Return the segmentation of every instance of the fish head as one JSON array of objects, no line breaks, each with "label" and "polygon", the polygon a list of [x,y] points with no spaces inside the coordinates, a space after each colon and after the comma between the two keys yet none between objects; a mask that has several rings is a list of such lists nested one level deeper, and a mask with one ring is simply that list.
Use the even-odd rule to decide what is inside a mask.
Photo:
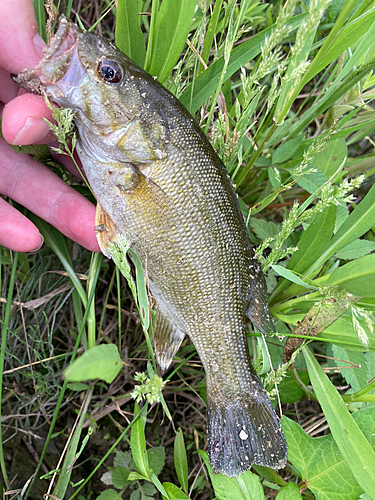
[{"label": "fish head", "polygon": [[112,44],[100,36],[81,30],[73,23],[61,15],[58,29],[45,51],[45,56],[36,68],[31,71],[26,70],[15,79],[20,85],[32,92],[46,95],[61,107],[69,108],[74,111],[77,128],[86,152],[99,160],[108,161],[108,156],[111,160],[137,164],[148,163],[165,157],[164,146],[165,128],[155,96],[155,80]]}]

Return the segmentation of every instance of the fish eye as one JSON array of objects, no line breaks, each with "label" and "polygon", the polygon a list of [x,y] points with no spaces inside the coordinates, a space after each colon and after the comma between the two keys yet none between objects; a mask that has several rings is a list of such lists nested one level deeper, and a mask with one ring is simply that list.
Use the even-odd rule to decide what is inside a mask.
[{"label": "fish eye", "polygon": [[99,63],[97,68],[97,72],[100,77],[105,81],[109,83],[118,83],[122,80],[123,76],[123,72],[120,66],[115,61],[103,58]]}]

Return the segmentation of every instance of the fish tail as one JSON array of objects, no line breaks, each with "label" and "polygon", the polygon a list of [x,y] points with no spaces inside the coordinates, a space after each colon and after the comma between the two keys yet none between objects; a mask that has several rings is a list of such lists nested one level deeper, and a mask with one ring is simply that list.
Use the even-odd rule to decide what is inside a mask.
[{"label": "fish tail", "polygon": [[285,440],[281,430],[279,419],[276,415],[265,390],[257,377],[253,374],[250,384],[251,389],[235,395],[216,395],[207,393],[208,435],[208,454],[212,468],[215,473],[221,473],[229,477],[234,477],[250,469],[253,464],[279,469],[285,466],[287,458],[287,449]]}]

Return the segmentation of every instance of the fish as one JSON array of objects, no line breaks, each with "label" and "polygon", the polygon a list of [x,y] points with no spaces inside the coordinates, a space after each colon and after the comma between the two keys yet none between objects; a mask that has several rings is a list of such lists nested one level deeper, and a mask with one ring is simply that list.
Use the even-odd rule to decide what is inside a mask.
[{"label": "fish", "polygon": [[18,83],[29,91],[45,95],[57,104],[74,112],[77,135],[76,149],[89,184],[97,200],[95,227],[102,252],[111,259],[110,244],[121,234],[138,255],[147,274],[148,284],[156,312],[154,339],[155,356],[162,370],[168,369],[185,336],[192,340],[206,373],[208,455],[213,472],[235,477],[250,469],[253,464],[279,469],[286,465],[287,447],[278,418],[267,394],[251,364],[246,334],[246,319],[250,320],[264,334],[275,333],[275,328],[268,308],[265,278],[254,252],[231,180],[224,165],[195,120],[173,94],[103,37],[84,31],[62,16],[58,28],[38,66],[30,71],[24,70],[17,78]]}]

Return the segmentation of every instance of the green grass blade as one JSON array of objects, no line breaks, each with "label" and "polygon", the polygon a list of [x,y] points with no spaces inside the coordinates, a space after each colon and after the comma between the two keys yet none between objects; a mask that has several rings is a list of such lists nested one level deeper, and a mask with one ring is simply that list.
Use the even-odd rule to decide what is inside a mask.
[{"label": "green grass blade", "polygon": [[303,351],[311,381],[319,402],[327,419],[331,431],[335,441],[359,484],[370,497],[374,499],[375,485],[375,453],[371,446],[350,414],[340,395],[330,381],[318,363],[309,349],[306,346]]},{"label": "green grass blade", "polygon": [[[185,107],[193,114],[206,102],[215,91],[224,66],[224,58],[220,58],[197,77],[192,84],[189,84],[179,99]],[[275,27],[271,26],[253,37],[248,41],[239,45],[231,53],[226,73],[226,78],[228,78],[251,60],[258,56],[265,41],[271,34]],[[297,28],[306,16],[305,13],[295,17],[286,23],[293,29]]]},{"label": "green grass blade", "polygon": [[38,217],[33,214],[30,214],[30,218],[35,225],[37,226],[43,237],[45,242],[54,252],[59,259],[69,276],[72,282],[80,296],[82,302],[85,308],[87,305],[87,295],[82,285],[73,268],[69,253],[67,248],[65,239],[60,232]]},{"label": "green grass blade", "polygon": [[138,4],[137,0],[118,0],[117,5],[116,27],[115,34],[116,46],[142,68],[144,65],[146,54],[144,38],[139,25],[138,18]]},{"label": "green grass blade", "polygon": [[178,479],[183,490],[188,495],[188,469],[186,451],[183,434],[181,428],[179,428],[175,437],[174,448],[174,462],[177,475]]},{"label": "green grass blade", "polygon": [[94,389],[94,386],[87,391],[85,400],[82,406],[81,413],[76,427],[74,430],[71,441],[70,441],[59,477],[54,493],[59,498],[64,498],[65,494],[70,482],[72,469],[77,459],[77,451],[82,431],[83,425],[87,417],[87,413]]},{"label": "green grass blade", "polygon": [[358,39],[366,33],[374,20],[373,16],[374,12],[370,11],[355,19],[344,27],[348,14],[355,4],[357,0],[349,0],[345,2],[333,27],[303,78],[301,81],[302,87],[331,62],[342,54],[349,47],[353,46]]},{"label": "green grass blade", "polygon": [[[207,63],[212,45],[221,9],[223,0],[216,0],[211,18],[210,19],[204,41],[202,53],[202,58],[205,63]],[[202,66],[201,72],[204,70]]]},{"label": "green grass blade", "polygon": [[46,21],[44,4],[44,0],[33,0],[33,4],[35,16],[37,22],[38,30],[39,35],[42,37],[45,42],[47,42],[46,25]]},{"label": "green grass blade", "polygon": [[142,325],[146,331],[149,329],[150,323],[150,319],[148,299],[147,291],[143,267],[139,258],[137,254],[133,250],[129,249],[129,253],[131,256],[133,261],[136,268],[136,275],[137,295],[139,308],[139,312],[142,321]]},{"label": "green grass blade", "polygon": [[164,0],[161,5],[156,21],[157,25],[153,43],[153,49],[149,66],[145,69],[150,73],[157,76],[159,81],[162,83],[167,79],[177,62],[186,42],[187,37],[191,28],[192,20],[197,3],[196,0]]}]

